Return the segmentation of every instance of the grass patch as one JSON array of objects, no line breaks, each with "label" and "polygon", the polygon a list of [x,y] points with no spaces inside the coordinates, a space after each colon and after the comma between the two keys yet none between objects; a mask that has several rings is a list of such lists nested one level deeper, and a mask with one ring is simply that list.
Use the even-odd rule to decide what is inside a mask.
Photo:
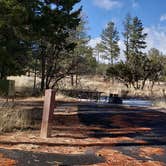
[{"label": "grass patch", "polygon": [[26,108],[22,108],[16,107],[14,108],[1,108],[0,111],[0,132],[10,132],[16,129],[22,130],[30,128],[36,128],[41,123],[42,115],[42,110],[37,109],[33,108],[34,109]]},{"label": "grass patch", "polygon": [[166,100],[158,100],[154,101],[154,106],[162,108],[166,108]]}]

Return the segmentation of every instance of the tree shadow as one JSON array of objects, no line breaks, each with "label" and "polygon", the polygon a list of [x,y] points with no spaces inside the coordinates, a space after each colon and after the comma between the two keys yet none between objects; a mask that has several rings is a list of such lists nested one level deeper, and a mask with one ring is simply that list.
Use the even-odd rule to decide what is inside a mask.
[{"label": "tree shadow", "polygon": [[44,153],[40,153],[32,152],[17,150],[12,150],[0,149],[0,153],[4,155],[9,158],[14,159],[17,163],[18,166],[23,166],[27,165],[36,166],[51,166],[59,165],[64,166],[83,165],[89,165],[101,163],[105,162],[105,160],[104,158],[100,156],[96,156],[95,154],[86,154],[70,155],[62,154]]},{"label": "tree shadow", "polygon": [[[77,107],[77,111],[73,110],[74,114],[68,114],[64,115],[59,114],[55,115],[54,120],[53,133],[52,138],[62,138],[66,139],[68,138],[75,139],[79,139],[96,138],[102,141],[96,142],[88,142],[84,143],[75,141],[75,143],[60,143],[38,142],[28,142],[23,141],[20,142],[0,141],[0,144],[11,145],[25,144],[29,144],[45,146],[54,146],[77,147],[107,147],[120,148],[117,150],[122,151],[122,147],[131,148],[129,147],[154,146],[166,146],[166,113],[163,112],[141,107],[127,107],[120,105],[114,105],[104,104],[106,105],[85,102],[81,102],[77,103],[76,102],[71,103],[58,103],[58,107],[62,105],[62,107],[68,108],[68,106],[73,106]],[[117,139],[117,141],[104,141],[105,138],[110,139]],[[125,140],[120,138],[130,138]],[[58,113],[61,111],[57,111]],[[62,164],[65,165],[65,163]]]},{"label": "tree shadow", "polygon": [[[131,138],[132,141],[127,144],[127,146],[131,144],[132,146],[135,139],[138,142],[138,140],[146,142],[146,144],[156,145],[160,145],[165,144],[166,132],[165,127],[166,129],[166,113],[165,113],[147,108],[143,107],[128,107],[121,105],[100,104],[96,103],[81,102],[77,103],[65,103],[65,107],[70,106],[76,106],[78,111],[74,114],[64,115],[56,115],[54,120],[55,124],[54,126],[59,125],[68,126],[68,128],[63,130],[67,131],[70,137],[71,138],[86,139],[87,137],[90,138],[120,138],[124,137]],[[77,133],[83,133],[83,136],[73,136]],[[122,144],[126,145],[126,142],[122,141],[123,142],[117,144],[117,146]],[[64,128],[59,128],[57,129],[60,133]],[[84,126],[84,128],[81,127],[77,129],[78,125]],[[67,137],[67,135],[62,135],[59,137]],[[136,145],[139,145],[137,142]],[[143,145],[141,142],[140,145]],[[54,135],[57,136],[59,135]]]},{"label": "tree shadow", "polygon": [[[82,109],[78,109],[78,117],[81,123],[87,126],[91,131],[87,133],[88,136],[100,139],[106,138],[109,140],[114,139],[113,143],[111,147],[114,149],[119,151],[124,154],[135,158],[136,159],[140,160],[139,151],[141,147],[154,147],[154,148],[158,146],[165,150],[163,155],[152,155],[151,158],[152,160],[161,161],[166,163],[166,159],[164,157],[166,153],[166,113],[161,110],[153,110],[149,108],[142,107],[134,107],[126,108],[122,106],[118,107],[110,105],[110,108],[105,110],[100,109],[96,104],[96,111],[98,111],[101,113],[95,112],[91,113],[88,109],[88,114],[80,114],[81,110]],[[143,155],[141,159],[143,161],[147,159],[145,154],[144,158]],[[94,126],[100,129],[91,129]],[[110,145],[105,145],[106,149]],[[124,138],[128,138],[127,140],[123,139]],[[103,145],[104,147],[104,142]]]},{"label": "tree shadow", "polygon": [[[98,130],[92,129],[90,130],[92,131],[86,134],[90,137],[100,138],[107,137],[113,138],[117,137],[127,137],[138,140],[142,140],[150,144],[154,144],[158,145],[165,144],[166,139],[166,113],[161,112],[142,107],[130,107],[129,109],[125,107],[112,105],[108,106],[108,104],[104,109],[104,105],[101,109],[97,104],[93,106],[96,111],[91,113],[89,108],[87,115],[85,110],[84,109],[84,113],[80,113],[82,109],[83,110],[82,106],[78,106],[78,116],[80,123],[84,124],[89,129],[94,126],[99,128]],[[114,130],[118,130],[118,132],[111,132]]]}]

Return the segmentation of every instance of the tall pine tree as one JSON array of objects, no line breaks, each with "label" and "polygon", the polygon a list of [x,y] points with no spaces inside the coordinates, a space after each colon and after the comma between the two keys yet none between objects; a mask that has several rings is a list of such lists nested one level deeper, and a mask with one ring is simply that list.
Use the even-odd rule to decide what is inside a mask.
[{"label": "tall pine tree", "polygon": [[1,0],[0,3],[0,79],[6,79],[7,76],[14,75],[20,75],[25,73],[27,68],[27,64],[29,63],[29,57],[30,43],[29,36],[28,34],[30,30],[31,24],[30,19],[36,14],[32,12],[32,7],[30,11],[30,6],[36,7],[35,6],[35,0],[31,2],[27,1],[21,2],[17,0]]},{"label": "tall pine tree", "polygon": [[123,23],[124,27],[124,33],[123,34],[124,38],[124,42],[125,48],[124,52],[126,59],[127,62],[129,59],[129,43],[130,39],[131,27],[131,23],[132,19],[131,21],[131,16],[128,14],[125,19]]},{"label": "tall pine tree", "polygon": [[144,33],[144,28],[141,21],[138,17],[131,18],[130,16],[127,16],[125,20],[124,27],[125,30],[123,34],[124,34],[124,38],[125,46],[126,46],[124,51],[126,58],[126,65],[130,68],[132,81],[131,81],[134,88],[138,89],[142,86],[139,83],[142,78],[143,78],[144,68],[147,59],[143,51],[146,47],[146,42],[145,40],[147,35],[148,34]]},{"label": "tall pine tree", "polygon": [[76,42],[71,40],[70,35],[75,31],[77,27],[80,23],[81,18],[80,17],[81,8],[74,10],[74,6],[81,0],[55,1],[48,1],[44,0],[46,1],[41,1],[40,10],[40,14],[38,15],[34,24],[34,28],[36,32],[37,36],[39,36],[37,43],[40,49],[40,53],[41,71],[40,69],[41,77],[41,88],[42,92],[45,88],[53,88],[57,85],[58,81],[65,77],[67,75],[69,75],[72,68],[72,62],[73,56],[71,53],[74,49],[76,45]]},{"label": "tall pine tree", "polygon": [[103,31],[101,35],[101,38],[102,40],[100,44],[100,51],[103,52],[103,55],[105,59],[109,60],[112,65],[113,65],[114,61],[119,56],[120,50],[118,44],[119,38],[118,31],[116,29],[114,22],[109,22],[107,26]]}]

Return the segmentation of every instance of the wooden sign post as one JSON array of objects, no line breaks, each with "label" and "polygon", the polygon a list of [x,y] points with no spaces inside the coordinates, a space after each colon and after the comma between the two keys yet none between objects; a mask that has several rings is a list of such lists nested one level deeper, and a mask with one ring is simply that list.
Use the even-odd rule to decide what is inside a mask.
[{"label": "wooden sign post", "polygon": [[41,130],[40,137],[45,138],[47,138],[51,136],[51,132],[52,126],[53,115],[55,104],[55,90],[49,89],[45,91],[44,103],[44,107],[43,112],[42,121]]}]

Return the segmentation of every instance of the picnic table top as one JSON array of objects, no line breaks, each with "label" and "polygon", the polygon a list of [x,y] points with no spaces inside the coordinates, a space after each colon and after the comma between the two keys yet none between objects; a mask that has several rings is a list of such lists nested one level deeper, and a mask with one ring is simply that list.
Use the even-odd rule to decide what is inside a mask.
[{"label": "picnic table top", "polygon": [[99,94],[104,93],[104,92],[99,91],[95,90],[85,89],[68,89],[63,91],[74,91],[79,92],[83,93],[81,92],[86,93],[101,93]]}]

